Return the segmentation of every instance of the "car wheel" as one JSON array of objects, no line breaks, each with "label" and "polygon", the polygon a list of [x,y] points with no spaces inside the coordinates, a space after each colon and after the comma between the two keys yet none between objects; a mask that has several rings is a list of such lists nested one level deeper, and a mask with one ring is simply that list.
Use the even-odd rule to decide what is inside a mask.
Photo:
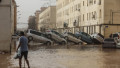
[{"label": "car wheel", "polygon": [[51,45],[51,42],[49,41],[45,44],[47,45]]},{"label": "car wheel", "polygon": [[78,45],[82,45],[84,43],[80,42],[79,41]]},{"label": "car wheel", "polygon": [[65,41],[62,41],[62,45],[65,45],[66,44]]},{"label": "car wheel", "polygon": [[81,39],[83,37],[79,36],[78,39]]},{"label": "car wheel", "polygon": [[65,40],[68,40],[68,37],[65,37]]},{"label": "car wheel", "polygon": [[48,37],[49,38],[53,37],[49,34]]},{"label": "car wheel", "polygon": [[32,35],[31,37],[30,35],[28,38],[29,41],[32,41],[33,39]]}]

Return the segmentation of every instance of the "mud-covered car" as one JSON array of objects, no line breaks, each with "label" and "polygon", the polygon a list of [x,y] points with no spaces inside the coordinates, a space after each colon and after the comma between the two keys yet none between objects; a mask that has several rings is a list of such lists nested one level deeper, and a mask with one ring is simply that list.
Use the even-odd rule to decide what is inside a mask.
[{"label": "mud-covered car", "polygon": [[44,34],[41,32],[40,32],[33,30],[29,29],[26,34],[27,37],[29,41],[37,40],[38,41],[41,43],[46,43],[44,44],[50,45],[54,43],[44,35],[46,34]]},{"label": "mud-covered car", "polygon": [[76,35],[75,37],[75,34],[68,32],[64,32],[66,33],[63,33],[65,39],[68,41],[72,42],[76,44],[82,44],[83,42],[79,39],[78,39]]},{"label": "mud-covered car", "polygon": [[54,30],[47,30],[46,33],[47,37],[52,40],[60,44],[64,44],[62,45],[67,44],[67,41],[65,40],[63,35]]},{"label": "mud-covered car", "polygon": [[116,40],[112,38],[107,38],[105,39],[104,40],[102,46],[104,48],[116,48]]},{"label": "mud-covered car", "polygon": [[88,44],[92,44],[93,43],[92,39],[90,35],[84,32],[76,32],[75,34],[77,37],[78,38],[84,42],[86,42]]},{"label": "mud-covered car", "polygon": [[98,33],[95,33],[91,35],[92,38],[94,43],[99,44],[103,43],[104,39],[104,36],[102,34]]}]

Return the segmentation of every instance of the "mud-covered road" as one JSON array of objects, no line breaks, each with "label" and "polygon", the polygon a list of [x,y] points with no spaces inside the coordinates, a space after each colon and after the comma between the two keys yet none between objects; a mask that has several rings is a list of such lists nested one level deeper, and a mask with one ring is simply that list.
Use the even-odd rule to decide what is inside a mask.
[{"label": "mud-covered road", "polygon": [[[46,45],[38,44],[35,43],[31,45],[29,51],[28,60],[29,58],[31,68],[120,68],[120,49],[103,49],[102,50],[101,45],[77,45],[69,44],[68,46],[60,45],[44,46]],[[18,60],[13,59],[14,54],[14,50],[13,49],[12,55],[8,54],[0,54],[0,68],[19,68]],[[23,60],[22,66],[24,67],[24,62]],[[25,63],[25,67],[27,68],[27,66]]]}]

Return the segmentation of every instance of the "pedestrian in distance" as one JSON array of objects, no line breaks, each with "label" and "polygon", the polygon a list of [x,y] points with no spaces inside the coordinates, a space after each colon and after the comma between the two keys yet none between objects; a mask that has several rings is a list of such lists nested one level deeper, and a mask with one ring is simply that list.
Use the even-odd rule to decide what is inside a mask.
[{"label": "pedestrian in distance", "polygon": [[21,31],[20,33],[19,44],[16,51],[17,53],[19,48],[20,48],[21,54],[20,58],[19,59],[19,67],[21,68],[22,66],[22,58],[24,55],[24,58],[27,64],[28,68],[30,68],[29,64],[28,55],[28,39],[25,37],[24,32]]}]

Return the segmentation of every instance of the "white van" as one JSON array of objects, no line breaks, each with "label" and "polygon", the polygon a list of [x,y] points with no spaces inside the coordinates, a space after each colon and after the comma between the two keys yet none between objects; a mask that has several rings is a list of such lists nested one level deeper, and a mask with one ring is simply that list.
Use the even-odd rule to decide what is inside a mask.
[{"label": "white van", "polygon": [[104,40],[104,36],[99,33],[95,33],[90,36],[93,38],[94,43],[103,43]]}]

